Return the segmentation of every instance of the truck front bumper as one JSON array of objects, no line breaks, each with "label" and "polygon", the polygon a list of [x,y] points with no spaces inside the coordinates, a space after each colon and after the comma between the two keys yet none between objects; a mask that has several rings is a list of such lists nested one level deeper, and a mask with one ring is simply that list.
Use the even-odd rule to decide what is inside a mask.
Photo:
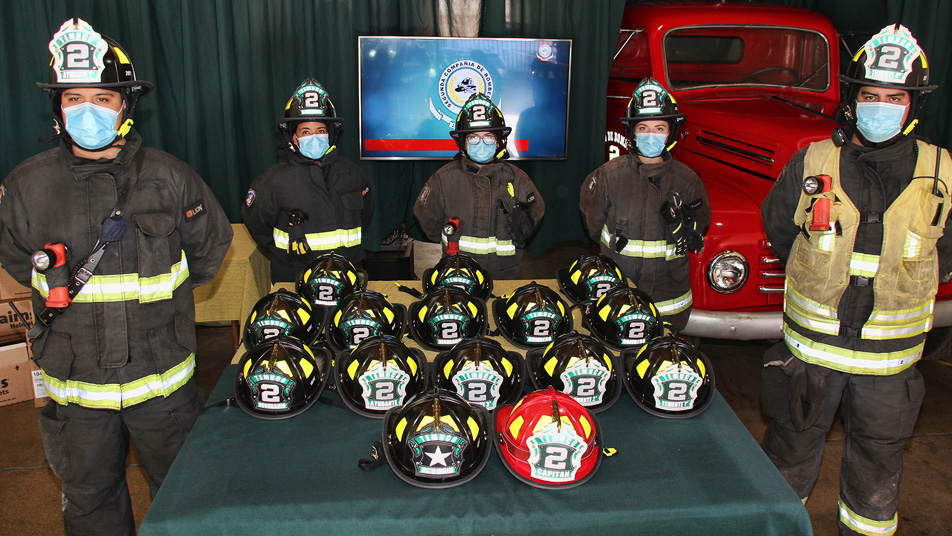
[{"label": "truck front bumper", "polygon": [[[737,340],[778,340],[782,338],[782,315],[781,311],[771,312],[753,312],[709,311],[693,309],[686,327],[680,334],[697,337]],[[934,327],[943,327],[952,326],[952,300],[936,301],[934,313]]]}]

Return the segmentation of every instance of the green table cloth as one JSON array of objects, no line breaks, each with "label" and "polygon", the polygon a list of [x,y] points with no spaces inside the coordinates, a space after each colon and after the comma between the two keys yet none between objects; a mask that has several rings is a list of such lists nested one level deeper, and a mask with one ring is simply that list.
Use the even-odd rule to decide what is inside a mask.
[{"label": "green table cloth", "polygon": [[[358,468],[359,458],[369,458],[373,442],[382,438],[382,422],[319,402],[299,416],[279,421],[258,420],[236,407],[210,407],[198,420],[140,528],[140,535],[237,535],[286,534],[353,535],[541,534],[548,535],[612,534],[679,535],[812,535],[812,528],[805,508],[719,393],[705,413],[690,419],[672,420],[649,416],[623,392],[615,406],[597,415],[607,446],[617,449],[586,484],[568,490],[543,490],[530,487],[511,476],[495,452],[484,470],[473,481],[454,488],[439,490],[420,489],[401,481],[386,465],[369,473]],[[208,403],[213,404],[232,395],[235,365],[227,367]]]}]

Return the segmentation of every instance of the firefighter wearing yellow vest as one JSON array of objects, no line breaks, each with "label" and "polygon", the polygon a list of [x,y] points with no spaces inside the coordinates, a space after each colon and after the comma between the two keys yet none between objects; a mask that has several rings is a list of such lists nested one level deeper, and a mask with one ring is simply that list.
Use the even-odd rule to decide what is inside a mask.
[{"label": "firefighter wearing yellow vest", "polygon": [[363,229],[370,223],[374,210],[374,202],[368,179],[361,169],[341,155],[337,145],[343,123],[324,87],[315,80],[310,78],[303,81],[288,101],[282,118],[278,120],[277,127],[284,140],[278,162],[251,183],[242,208],[242,218],[251,236],[260,247],[270,253],[272,282],[296,281],[299,274],[315,257],[334,251],[358,266],[365,257],[362,241]]},{"label": "firefighter wearing yellow vest", "polygon": [[[32,350],[51,399],[38,415],[48,463],[62,483],[65,534],[134,534],[135,526],[125,472],[131,437],[155,495],[202,407],[205,397],[194,381],[196,343],[193,287],[213,280],[232,238],[232,228],[209,188],[189,166],[167,153],[144,146],[131,121],[137,100],[152,90],[150,82],[137,80],[127,51],[80,19],[65,21],[50,43],[49,83],[38,84],[49,93],[59,145],[22,162],[4,180],[0,192],[0,262],[13,278],[31,286],[34,311],[55,307],[60,312],[31,328]],[[65,263],[49,269],[39,262],[32,270],[31,254],[52,242],[66,245]],[[71,299],[47,300],[69,280]],[[88,279],[77,293],[69,274]]]},{"label": "firefighter wearing yellow vest", "polygon": [[840,406],[846,432],[840,477],[839,534],[883,535],[896,533],[904,442],[911,436],[924,392],[923,380],[915,364],[922,354],[925,336],[931,327],[939,274],[952,272],[952,233],[946,232],[952,181],[952,163],[948,151],[916,139],[913,132],[925,95],[936,88],[929,85],[927,58],[907,28],[897,24],[886,27],[864,44],[842,76],[844,129],[834,132],[833,140],[816,141],[794,155],[762,205],[764,227],[776,254],[786,266],[783,341],[766,352],[762,384],[762,404],[772,419],[761,446],[800,497],[806,501],[818,476],[825,439]]}]

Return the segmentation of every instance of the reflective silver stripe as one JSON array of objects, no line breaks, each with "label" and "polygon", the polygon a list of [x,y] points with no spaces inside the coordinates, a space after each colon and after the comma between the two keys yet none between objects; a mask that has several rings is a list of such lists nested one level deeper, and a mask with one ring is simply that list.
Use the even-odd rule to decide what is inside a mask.
[{"label": "reflective silver stripe", "polygon": [[916,324],[903,327],[873,327],[867,326],[862,328],[862,339],[878,340],[904,338],[923,333],[931,329],[932,325],[932,316]]},{"label": "reflective silver stripe", "polygon": [[882,521],[872,520],[859,515],[854,512],[845,505],[841,499],[838,502],[840,520],[848,527],[854,531],[867,536],[888,535],[894,535],[898,527],[898,511],[891,520]]},{"label": "reflective silver stripe", "polygon": [[693,296],[690,289],[687,293],[679,297],[669,300],[658,302],[655,304],[660,314],[665,315],[673,315],[681,312],[691,307],[693,300]]},{"label": "reflective silver stripe", "polygon": [[827,318],[838,321],[835,309],[829,307],[805,297],[792,288],[785,283],[785,301],[792,301],[798,307],[807,313],[811,313],[821,318]]},{"label": "reflective silver stripe", "polygon": [[52,377],[42,370],[42,375],[47,392],[53,400],[62,405],[75,403],[85,407],[116,410],[133,405],[158,396],[167,396],[186,383],[195,370],[195,353],[190,353],[184,361],[162,373],[153,374],[124,384],[97,384],[72,380],[62,380]]},{"label": "reflective silver stripe", "polygon": [[[362,231],[359,227],[354,229],[338,229],[334,231],[319,233],[309,233],[305,234],[305,239],[309,247],[314,250],[323,251],[334,249],[338,247],[349,247],[360,245],[362,238]],[[288,233],[277,228],[273,228],[273,238],[276,248],[283,250],[288,250],[290,243],[290,238]]]},{"label": "reflective silver stripe", "polygon": [[934,299],[916,309],[881,312],[873,312],[870,317],[870,321],[881,322],[889,322],[905,320],[913,320],[926,315],[933,315],[935,301]]},{"label": "reflective silver stripe", "polygon": [[784,324],[784,338],[788,346],[795,355],[808,362],[821,364],[839,371],[875,374],[890,374],[898,372],[908,367],[920,358],[924,343],[919,344],[911,348],[893,352],[881,353],[854,351],[815,342],[797,333]]},{"label": "reflective silver stripe", "polygon": [[[142,277],[137,273],[102,275],[93,275],[72,301],[79,303],[99,303],[138,300],[141,304],[171,299],[173,291],[188,279],[189,273],[187,258],[183,250],[180,261],[169,268],[171,272],[149,277]],[[49,294],[49,285],[45,275],[33,269],[32,278],[32,285],[45,299]]]},{"label": "reflective silver stripe", "polygon": [[[683,256],[675,254],[675,247],[662,240],[651,241],[635,240],[629,240],[623,249],[618,252],[622,255],[643,258],[671,258]],[[611,248],[611,243],[612,237],[607,227],[603,227],[601,234],[602,243]]]},{"label": "reflective silver stripe", "polygon": [[878,271],[880,257],[876,255],[863,254],[854,252],[851,256],[849,270],[850,275],[862,276],[870,278],[875,277]]},{"label": "reflective silver stripe", "polygon": [[815,320],[802,315],[796,307],[786,307],[785,312],[790,319],[800,325],[814,331],[831,335],[839,335],[840,325],[838,321],[827,321]]},{"label": "reflective silver stripe", "polygon": [[920,256],[921,252],[921,240],[918,235],[910,230],[907,230],[906,238],[903,249],[903,254],[905,258],[914,258]]},{"label": "reflective silver stripe", "polygon": [[[516,249],[511,240],[501,240],[494,237],[480,238],[468,236],[460,236],[458,243],[460,251],[476,254],[495,254],[501,256],[510,256],[515,254]],[[445,234],[442,239],[443,244],[448,243]]]}]

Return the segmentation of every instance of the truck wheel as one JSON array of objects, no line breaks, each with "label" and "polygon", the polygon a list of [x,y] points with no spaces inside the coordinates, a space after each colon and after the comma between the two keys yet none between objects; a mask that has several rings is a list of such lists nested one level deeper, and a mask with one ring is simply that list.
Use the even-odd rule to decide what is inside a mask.
[{"label": "truck wheel", "polygon": [[922,359],[925,360],[940,360],[952,362],[952,328],[947,327],[941,328],[934,328],[927,334]]}]

